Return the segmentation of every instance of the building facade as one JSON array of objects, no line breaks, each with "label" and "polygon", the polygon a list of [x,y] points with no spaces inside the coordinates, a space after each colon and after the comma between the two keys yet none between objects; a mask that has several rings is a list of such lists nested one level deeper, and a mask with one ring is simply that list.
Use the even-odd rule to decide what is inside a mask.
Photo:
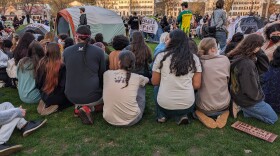
[{"label": "building facade", "polygon": [[37,20],[41,17],[42,19],[47,18],[45,19],[50,19],[51,14],[50,11],[51,9],[49,5],[47,4],[36,3],[31,5],[31,4],[29,5],[24,3],[20,0],[15,0],[15,2],[13,3],[8,3],[5,7],[1,7],[1,14],[5,15],[8,19],[12,19],[16,16],[20,17],[25,15],[30,14],[32,19]]},{"label": "building facade", "polygon": [[121,16],[128,16],[132,15],[133,12],[135,12],[139,15],[145,15],[149,16],[150,15],[154,15],[154,10],[155,4],[154,0],[96,0],[96,5],[104,8],[112,10],[116,12]]},{"label": "building facade", "polygon": [[[170,16],[177,17],[182,10],[181,3],[182,3],[186,0],[177,0],[169,1],[165,2],[164,0],[157,0],[156,3],[155,12],[156,14]],[[188,0],[189,8],[193,13],[203,15],[205,10],[205,4],[204,0],[195,0],[197,1]]]},{"label": "building facade", "polygon": [[[232,17],[243,16],[249,15],[250,13],[254,13],[259,16],[264,17],[266,16],[266,12],[268,4],[267,0],[235,0],[228,15],[228,16]],[[206,1],[206,8],[205,12],[208,14],[212,14],[212,13],[216,6],[216,1],[218,0],[210,0]]]}]

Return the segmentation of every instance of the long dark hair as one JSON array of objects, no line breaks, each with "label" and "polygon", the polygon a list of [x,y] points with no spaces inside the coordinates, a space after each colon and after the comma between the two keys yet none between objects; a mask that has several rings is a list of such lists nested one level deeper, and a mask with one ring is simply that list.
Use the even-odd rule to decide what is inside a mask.
[{"label": "long dark hair", "polygon": [[84,41],[84,45],[82,50],[81,50],[83,53],[83,60],[85,64],[91,72],[93,70],[91,69],[90,68],[87,63],[86,56],[87,49],[89,45],[91,38],[91,33],[90,29],[86,26],[79,26],[79,28],[78,28],[76,33],[77,33],[78,40],[79,39],[83,41]]},{"label": "long dark hair", "polygon": [[243,57],[247,57],[251,59],[254,59],[255,57],[255,53],[253,52],[257,49],[255,48],[261,47],[264,43],[264,38],[260,35],[254,34],[250,34],[244,39],[240,42],[236,48],[227,54],[227,55],[229,58],[233,58],[235,56],[239,55]]},{"label": "long dark hair", "polygon": [[26,57],[28,52],[28,48],[31,43],[31,42],[35,40],[35,36],[34,38],[33,34],[27,32],[27,33],[24,34],[21,39],[20,39],[18,44],[13,52],[14,53],[14,57],[16,65],[18,64],[19,60],[23,58],[24,57]]},{"label": "long dark hair", "polygon": [[134,54],[136,58],[136,62],[135,65],[136,69],[138,69],[142,67],[147,65],[152,62],[152,57],[150,48],[147,46],[145,42],[141,32],[137,31],[133,33],[131,45],[131,50]]},{"label": "long dark hair", "polygon": [[280,47],[279,45],[273,54],[273,60],[270,62],[271,66],[276,67],[274,68],[279,68],[280,66]]},{"label": "long dark hair", "polygon": [[280,31],[280,23],[276,23],[270,26],[265,30],[265,34],[266,38],[270,40],[270,36],[273,32]]},{"label": "long dark hair", "polygon": [[43,91],[48,94],[50,94],[55,89],[58,84],[59,78],[59,71],[61,67],[62,63],[60,49],[59,45],[56,43],[49,43],[47,47],[46,55],[42,58],[36,70],[36,73],[42,73],[46,72],[45,83],[44,81]]},{"label": "long dark hair", "polygon": [[73,45],[74,45],[74,40],[72,38],[68,37],[69,38],[66,38],[64,42],[65,42],[64,46],[64,50],[65,49]]},{"label": "long dark hair", "polygon": [[189,46],[189,40],[186,34],[181,30],[178,29],[173,31],[169,34],[170,36],[170,42],[167,46],[165,51],[167,52],[164,56],[160,63],[160,70],[163,66],[163,62],[170,56],[171,56],[170,73],[174,73],[177,76],[182,76],[187,74],[191,71],[192,71],[196,72],[197,68],[196,70],[195,62],[193,58],[193,53],[190,51]]},{"label": "long dark hair", "polygon": [[119,55],[120,67],[120,69],[122,69],[126,71],[126,85],[122,88],[126,88],[129,84],[129,81],[131,76],[131,72],[134,70],[135,66],[135,60],[136,60],[135,56],[131,51],[125,50],[123,51],[121,51]]},{"label": "long dark hair", "polygon": [[27,70],[33,70],[33,75],[35,79],[36,77],[36,69],[35,69],[37,66],[41,58],[45,55],[43,47],[38,43],[40,42],[34,41],[29,45],[28,50],[27,56],[23,58],[20,62],[18,66],[19,69],[23,71],[25,67],[24,68],[25,63],[30,62],[32,63],[32,65],[27,67]]}]

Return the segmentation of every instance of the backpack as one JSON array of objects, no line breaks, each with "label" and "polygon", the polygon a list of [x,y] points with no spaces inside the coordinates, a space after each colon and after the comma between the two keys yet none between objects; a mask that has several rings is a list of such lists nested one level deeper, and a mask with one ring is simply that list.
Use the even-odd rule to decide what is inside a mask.
[{"label": "backpack", "polygon": [[2,21],[0,21],[0,31],[3,30],[4,30],[4,26]]}]

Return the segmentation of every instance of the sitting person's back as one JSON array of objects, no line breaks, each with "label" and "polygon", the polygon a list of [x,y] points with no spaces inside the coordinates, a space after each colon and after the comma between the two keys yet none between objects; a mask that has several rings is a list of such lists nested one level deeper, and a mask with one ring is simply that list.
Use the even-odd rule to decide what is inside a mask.
[{"label": "sitting person's back", "polygon": [[111,70],[115,70],[119,69],[118,63],[119,61],[119,55],[120,51],[121,51],[129,45],[129,41],[128,38],[122,35],[118,35],[113,38],[113,43],[112,41],[113,47],[115,50],[116,51],[112,51],[109,56],[109,69]]},{"label": "sitting person's back", "polygon": [[270,63],[270,66],[268,72],[264,73],[262,76],[262,84],[263,91],[265,95],[265,102],[266,102],[271,105],[271,106],[275,111],[279,113],[280,111],[280,84],[279,80],[280,74],[280,47],[278,47],[274,53],[273,55],[273,59]]},{"label": "sitting person's back", "polygon": [[86,104],[94,102],[102,98],[102,90],[103,74],[105,71],[105,59],[103,51],[99,48],[95,46],[91,45],[87,45],[86,52],[83,50],[85,43],[78,43],[78,44],[70,47],[65,50],[63,54],[66,68],[66,85],[65,92],[70,101],[76,104]]},{"label": "sitting person's back", "polygon": [[130,126],[137,123],[142,117],[144,111],[145,105],[145,100],[141,99],[142,98],[137,98],[139,93],[138,91],[140,87],[144,87],[146,83],[148,83],[149,79],[137,74],[131,73],[131,71],[134,67],[135,61],[135,57],[133,53],[129,51],[122,51],[119,56],[121,69],[117,70],[110,70],[104,73],[104,88],[103,92],[104,106],[103,118],[109,123],[113,125],[124,126]]},{"label": "sitting person's back", "polygon": [[34,41],[29,45],[28,51],[28,55],[19,61],[17,70],[18,84],[18,90],[20,98],[23,102],[28,103],[37,103],[41,99],[40,95],[40,91],[36,88],[35,79],[35,69],[37,66],[39,61],[44,55],[44,51],[40,44],[38,42]]},{"label": "sitting person's back", "polygon": [[189,122],[188,115],[192,113],[195,99],[194,89],[200,88],[201,78],[201,71],[202,73],[201,65],[199,59],[196,55],[192,53],[188,47],[188,38],[184,32],[180,30],[175,30],[170,33],[170,40],[167,45],[165,52],[159,53],[156,58],[153,67],[152,84],[155,86],[159,86],[159,90],[157,98],[158,105],[157,106],[157,118],[158,122],[165,122],[168,118],[176,116],[178,125],[185,124]]},{"label": "sitting person's back", "polygon": [[[105,71],[105,59],[104,52],[99,48],[95,46],[89,44],[89,41],[91,34],[90,30],[85,26],[81,26],[77,29],[78,39],[78,44],[72,46],[65,49],[63,55],[64,61],[66,68],[66,79],[65,92],[66,96],[71,102],[75,104],[78,114],[82,120],[83,124],[92,124],[93,120],[90,112],[95,110],[95,106],[99,105],[103,103],[102,97],[103,79],[103,75]],[[80,109],[81,106],[84,109]]]},{"label": "sitting person's back", "polygon": [[[203,70],[202,75],[201,87],[198,91],[196,102],[197,108],[196,114],[201,121],[209,128],[216,128],[217,126],[220,128],[225,127],[229,113],[228,109],[230,101],[230,94],[228,88],[228,83],[230,75],[230,63],[227,57],[222,55],[217,55],[218,51],[216,42],[214,38],[204,38],[199,45],[199,54]],[[224,118],[218,117],[215,122],[212,118],[204,117],[208,120],[203,119],[204,114],[207,116],[225,116]],[[222,118],[224,120],[218,120]]]},{"label": "sitting person's back", "polygon": [[[39,104],[38,109],[37,109],[39,114],[44,115],[48,115],[58,110],[61,110],[72,105],[66,97],[64,93],[65,88],[66,74],[66,70],[64,65],[61,60],[60,48],[58,44],[54,43],[49,43],[46,52],[46,56],[42,58],[37,68],[36,73],[36,87],[40,90],[41,94],[42,101]],[[44,109],[47,108],[49,109]]]}]

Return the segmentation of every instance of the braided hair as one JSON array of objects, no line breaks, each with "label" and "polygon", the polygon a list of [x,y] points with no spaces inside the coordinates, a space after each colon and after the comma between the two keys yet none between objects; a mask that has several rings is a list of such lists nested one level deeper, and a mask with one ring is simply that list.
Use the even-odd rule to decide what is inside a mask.
[{"label": "braided hair", "polygon": [[135,60],[136,62],[135,56],[132,52],[127,50],[123,50],[119,55],[120,67],[120,69],[122,69],[126,71],[126,84],[122,89],[127,87],[129,85],[129,81],[131,76],[132,69],[133,71],[135,67]]},{"label": "braided hair", "polygon": [[86,56],[87,49],[89,44],[91,40],[91,33],[90,29],[86,26],[82,25],[83,26],[79,26],[76,33],[77,33],[77,38],[83,41],[84,42],[84,46],[83,47],[80,51],[84,52],[83,53],[83,59],[84,63],[88,68],[91,72],[93,72],[92,68],[91,70],[87,63]]}]

